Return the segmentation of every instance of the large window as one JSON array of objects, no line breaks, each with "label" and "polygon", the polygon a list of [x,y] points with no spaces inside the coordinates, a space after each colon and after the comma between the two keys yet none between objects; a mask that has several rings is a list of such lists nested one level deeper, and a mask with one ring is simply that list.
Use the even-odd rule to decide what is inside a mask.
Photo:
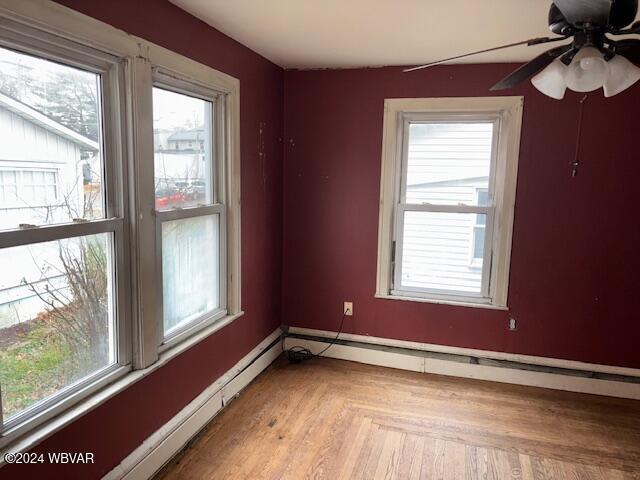
[{"label": "large window", "polygon": [[[21,450],[76,417],[240,316],[239,82],[232,77],[91,19],[60,14],[63,7],[50,3],[34,6],[19,2],[0,12],[0,286],[0,453],[20,443]],[[36,28],[51,21],[55,35]]]},{"label": "large window", "polygon": [[[114,124],[105,120],[104,110],[117,111],[117,98],[109,87],[118,83],[120,68],[117,59],[97,51],[83,56],[59,44],[55,57],[43,41],[41,51],[0,48],[0,169],[0,331],[0,381],[2,430],[7,430],[39,415],[87,386],[106,381],[130,362],[130,349],[123,343],[129,326],[118,295],[126,289],[126,277],[123,273],[125,225],[121,184],[115,173],[121,166]],[[83,172],[88,167],[94,172],[91,185],[87,184]]]},{"label": "large window", "polygon": [[166,342],[199,324],[214,321],[227,313],[221,279],[225,278],[221,236],[225,230],[224,207],[221,202],[224,196],[224,185],[215,181],[221,177],[219,156],[223,155],[224,122],[222,114],[222,105],[218,105],[219,93],[207,90],[184,81],[176,81],[171,77],[158,72],[153,92],[154,136],[154,173],[156,216],[158,220],[158,242],[161,252],[160,268],[163,287],[162,305],[163,325],[163,340]]},{"label": "large window", "polygon": [[430,99],[388,100],[386,104],[378,281],[378,295],[399,298],[412,298],[433,301],[497,306],[506,307],[506,297],[517,156],[521,102],[519,98],[499,97],[487,99]]}]

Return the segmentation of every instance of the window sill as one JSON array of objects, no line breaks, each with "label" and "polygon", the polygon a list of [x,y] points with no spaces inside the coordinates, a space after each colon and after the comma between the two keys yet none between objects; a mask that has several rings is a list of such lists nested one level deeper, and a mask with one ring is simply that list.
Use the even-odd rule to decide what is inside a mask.
[{"label": "window sill", "polygon": [[176,345],[162,352],[157,361],[145,369],[132,371],[94,394],[87,397],[74,404],[62,413],[57,415],[0,449],[0,467],[5,466],[4,456],[8,453],[26,452],[47,438],[75,421],[161,367],[174,358],[244,315],[244,311],[234,314],[225,316],[218,321],[208,326]]},{"label": "window sill", "polygon": [[488,309],[492,310],[507,311],[510,309],[505,306],[501,306],[485,303],[477,303],[460,301],[439,299],[423,297],[394,295],[388,294],[374,294],[375,298],[390,300],[398,300],[403,301],[424,303],[439,304],[472,308]]}]

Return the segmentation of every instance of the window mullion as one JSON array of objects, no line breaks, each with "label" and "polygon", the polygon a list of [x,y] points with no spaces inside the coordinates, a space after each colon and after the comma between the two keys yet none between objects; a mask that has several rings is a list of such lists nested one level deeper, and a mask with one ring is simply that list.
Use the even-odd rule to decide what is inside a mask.
[{"label": "window mullion", "polygon": [[135,290],[132,296],[134,316],[136,324],[133,330],[133,352],[134,368],[139,369],[146,368],[158,359],[157,340],[161,320],[159,304],[161,297],[162,285],[156,274],[157,258],[160,249],[156,244],[156,222],[154,200],[153,127],[149,119],[153,119],[152,106],[152,77],[150,61],[141,54],[131,61],[131,96],[132,126],[130,134],[134,140],[129,190],[131,200],[131,237],[134,248],[130,249],[132,267],[131,278]]}]

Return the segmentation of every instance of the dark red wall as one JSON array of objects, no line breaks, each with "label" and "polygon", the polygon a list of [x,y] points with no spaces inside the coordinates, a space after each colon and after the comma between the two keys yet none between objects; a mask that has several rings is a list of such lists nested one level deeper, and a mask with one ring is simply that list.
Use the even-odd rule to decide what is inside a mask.
[{"label": "dark red wall", "polygon": [[[504,94],[525,96],[509,291],[509,312],[390,300],[375,299],[380,173],[384,98],[403,97],[487,96],[489,87],[516,66],[500,64],[438,67],[406,75],[396,68],[326,71],[285,72],[285,114],[283,324],[336,331],[340,323],[343,300],[354,300],[354,317],[345,322],[345,332],[415,341],[635,367],[640,367],[640,315],[638,311],[640,227],[638,209],[640,166],[637,109],[640,105],[640,84],[614,98],[605,100],[600,92],[590,93],[585,105],[580,170],[576,179],[570,176],[576,141],[579,95],[571,93],[561,102],[544,97],[528,85]],[[518,319],[518,331],[507,331],[508,317]]]},{"label": "dark red wall", "polygon": [[[138,0],[65,0],[60,2],[70,7],[234,76],[241,81],[242,303],[246,315],[173,360],[155,372],[45,441],[36,448],[36,452],[91,452],[95,454],[96,464],[87,466],[7,466],[0,469],[0,478],[44,478],[85,479],[100,478],[254,347],[280,325],[280,294],[282,214],[282,169],[283,73],[280,68],[166,1]],[[259,155],[260,141],[259,128],[264,121],[263,156]]]}]

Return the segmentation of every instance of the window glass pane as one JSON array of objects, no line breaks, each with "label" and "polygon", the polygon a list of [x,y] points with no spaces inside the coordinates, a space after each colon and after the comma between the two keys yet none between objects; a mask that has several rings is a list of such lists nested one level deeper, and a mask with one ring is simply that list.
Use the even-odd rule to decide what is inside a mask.
[{"label": "window glass pane", "polygon": [[163,222],[162,227],[162,257],[164,330],[165,336],[193,321],[199,320],[202,316],[217,309],[219,305],[219,215],[208,215],[199,217]]},{"label": "window glass pane", "polygon": [[491,162],[493,123],[410,123],[406,179],[406,203],[419,204],[477,205],[479,200],[476,192],[478,188],[488,188]]},{"label": "window glass pane", "polygon": [[[474,260],[483,259],[484,255],[485,234],[485,230],[484,226],[480,227],[474,227],[474,237],[473,254]],[[485,217],[485,215],[478,215],[481,217]]]},{"label": "window glass pane", "polygon": [[112,285],[112,234],[108,233],[15,247],[0,249],[0,263],[3,267],[0,274],[0,385],[2,392],[2,409],[5,421],[28,408],[76,383],[91,374],[115,362],[114,343],[114,325]]},{"label": "window glass pane", "polygon": [[474,238],[474,227],[476,220],[476,214],[464,213],[420,212],[405,212],[404,223],[401,275],[401,287],[430,290],[444,293],[481,294],[482,260],[474,259],[472,267],[473,249],[480,243],[484,244],[484,228],[476,228]]},{"label": "window glass pane", "polygon": [[193,206],[213,203],[212,192],[212,102],[158,88],[153,88],[155,184],[156,208],[160,210]]},{"label": "window glass pane", "polygon": [[[100,75],[5,49],[0,47],[0,169],[6,172],[0,178],[3,186],[3,202],[0,206],[0,229],[17,228],[19,224],[48,224],[63,223],[78,219],[104,218],[101,155]],[[55,187],[59,195],[50,195],[45,186]],[[92,173],[87,180],[82,173],[86,170]],[[13,185],[7,195],[6,185]]]},{"label": "window glass pane", "polygon": [[482,206],[486,206],[489,205],[489,198],[488,189],[484,188],[483,189],[479,189],[477,192],[477,196],[478,200],[477,201],[478,205]]}]

